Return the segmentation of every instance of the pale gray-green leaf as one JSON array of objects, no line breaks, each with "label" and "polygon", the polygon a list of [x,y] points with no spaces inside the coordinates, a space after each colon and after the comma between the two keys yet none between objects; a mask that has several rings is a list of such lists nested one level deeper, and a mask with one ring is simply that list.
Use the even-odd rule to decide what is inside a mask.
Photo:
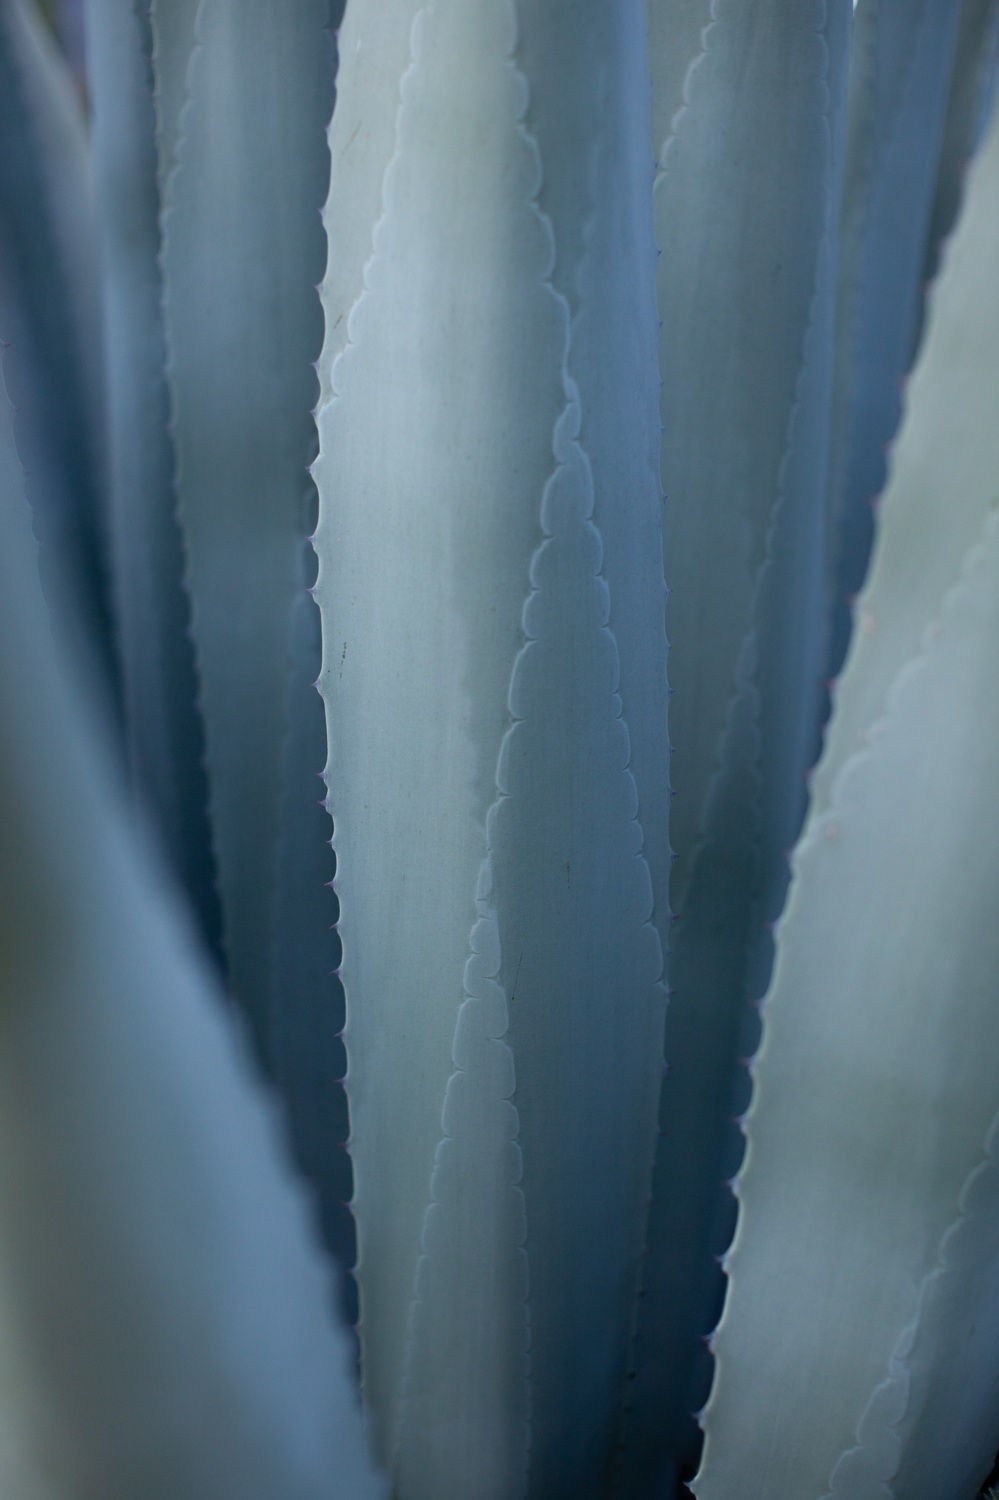
[{"label": "pale gray-green leaf", "polygon": [[999,1441],[999,1359],[996,1352],[999,1323],[996,1266],[999,1256],[999,1166],[996,1155],[997,1124],[994,1120],[983,1157],[963,1188],[959,1215],[943,1239],[938,1266],[926,1284],[920,1307],[920,1319],[908,1361],[911,1372],[909,1400],[896,1432],[902,1458],[891,1484],[892,1500],[963,1500],[974,1493],[992,1466]]},{"label": "pale gray-green leaf", "polygon": [[[825,1494],[843,1454],[880,1436],[862,1428],[872,1393],[886,1378],[966,1179],[976,1165],[999,1097],[999,1048],[993,1016],[999,961],[993,894],[999,877],[999,813],[992,793],[999,770],[999,693],[993,662],[999,631],[999,519],[993,516],[921,652],[899,672],[870,745],[844,763],[826,815],[815,819],[797,855],[789,908],[782,922],[748,1129],[747,1163],[739,1183],[740,1221],[730,1258],[730,1289],[717,1340],[717,1375],[706,1418],[707,1447],[695,1490],[701,1500],[739,1493],[749,1500],[797,1500],[803,1492]],[[950,496],[939,493],[935,531],[946,534]]]},{"label": "pale gray-green leaf", "polygon": [[154,33],[155,100],[157,119],[157,153],[160,196],[164,208],[170,200],[171,180],[177,161],[177,149],[182,127],[182,113],[189,94],[189,67],[195,43],[195,24],[201,0],[150,0],[149,11]]},{"label": "pale gray-green leaf", "polygon": [[[606,1485],[647,1201],[661,1039],[661,946],[653,920],[653,863],[665,898],[665,649],[659,564],[654,279],[642,8],[439,4],[418,14],[409,69],[384,102],[402,99],[372,254],[320,421],[321,575],[332,794],[342,912],[365,1385],[403,1496],[545,1494],[556,1485],[586,1496]],[[528,1314],[531,1340],[530,1471],[526,1427]],[[621,401],[602,410],[595,394],[601,376]]]},{"label": "pale gray-green leaf", "polygon": [[914,358],[923,300],[922,281],[963,6],[955,0],[859,0],[854,24],[841,222],[836,364],[828,503],[826,676],[840,671],[849,638],[852,600],[864,581],[875,523],[874,504],[885,483],[889,448],[900,418],[904,378]]},{"label": "pale gray-green leaf", "polygon": [[[551,236],[533,206],[539,164],[519,125],[525,90],[510,60],[513,12],[477,4],[446,8],[446,24],[426,6],[412,26],[403,6],[394,17],[407,34],[405,71],[368,100],[369,113],[389,111],[395,136],[362,294],[349,314],[348,339],[331,372],[333,398],[320,414],[318,585],[324,632],[323,684],[330,738],[329,780],[340,903],[359,1266],[364,1383],[383,1456],[393,1451],[412,1297],[456,1026],[500,745],[508,722],[507,698],[533,553],[541,537],[540,498],[552,466],[551,439],[562,401],[563,310],[545,282],[552,262]],[[340,56],[343,91],[366,36]],[[383,26],[372,10],[357,9],[358,25],[369,20],[374,43]],[[331,158],[341,157],[339,110],[331,131]],[[350,211],[331,197],[327,220]]]},{"label": "pale gray-green leaf", "polygon": [[685,90],[691,67],[703,50],[703,34],[711,20],[712,0],[646,0],[652,87],[651,119],[652,123],[652,151],[657,164],[661,166],[668,142],[672,135],[675,119],[685,101]]},{"label": "pale gray-green leaf", "polygon": [[930,320],[921,356],[908,388],[906,413],[880,512],[881,536],[867,583],[857,605],[856,625],[847,664],[836,688],[834,713],[813,785],[814,808],[820,815],[828,805],[831,787],[846,758],[859,746],[884,709],[888,688],[904,663],[917,652],[922,634],[936,613],[946,590],[957,580],[962,559],[978,535],[987,510],[999,500],[999,429],[994,419],[995,350],[999,345],[999,302],[992,293],[999,248],[999,130],[994,126],[972,168],[963,215],[945,256],[943,269],[931,299]]},{"label": "pale gray-green leaf", "polygon": [[330,380],[334,362],[348,341],[348,316],[364,290],[364,270],[372,252],[372,234],[382,212],[382,184],[395,147],[395,112],[386,104],[397,92],[408,61],[410,30],[422,0],[381,0],[377,6],[349,3],[336,39],[340,63],[337,77],[335,121],[330,132],[331,173],[330,202],[350,204],[350,210],[326,215],[329,256],[322,292],[326,318],[326,335],[320,368],[320,411],[333,395]]}]

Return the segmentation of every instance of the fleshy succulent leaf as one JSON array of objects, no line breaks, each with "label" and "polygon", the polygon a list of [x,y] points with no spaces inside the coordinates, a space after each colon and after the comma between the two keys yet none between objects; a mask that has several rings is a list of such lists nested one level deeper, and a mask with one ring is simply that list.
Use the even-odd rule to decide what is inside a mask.
[{"label": "fleshy succulent leaf", "polygon": [[87,70],[92,113],[91,136],[99,216],[108,412],[108,487],[118,647],[129,768],[139,797],[149,811],[176,873],[190,896],[209,950],[219,953],[220,919],[208,822],[203,730],[197,706],[197,680],[190,634],[190,604],[183,586],[184,556],[178,516],[162,311],[160,220],[152,57],[152,31],[146,0],[87,0]]},{"label": "fleshy succulent leaf", "polygon": [[158,173],[161,203],[164,211],[170,199],[173,174],[177,164],[177,152],[182,129],[182,114],[189,97],[189,69],[195,45],[195,24],[201,0],[150,0],[149,13],[153,34]]},{"label": "fleshy succulent leaf", "polygon": [[292,1182],[278,1146],[272,1108],[261,1098],[171,885],[132,821],[113,757],[67,656],[58,654],[41,594],[6,399],[0,391],[0,917],[3,941],[0,962],[0,1268],[6,1332],[24,1358],[18,1417],[25,1451],[59,1494],[99,1494],[110,1500],[272,1500],[277,1494],[292,1500],[372,1500],[383,1492],[366,1459],[345,1334],[334,1324],[330,1275],[310,1235],[302,1190]]},{"label": "fleshy succulent leaf", "polygon": [[[944,268],[931,299],[931,316],[921,357],[908,389],[906,415],[880,511],[881,538],[857,606],[857,622],[846,667],[837,685],[825,749],[813,781],[814,807],[821,812],[828,806],[831,786],[847,758],[862,746],[870,729],[882,715],[891,683],[914,654],[946,591],[957,581],[963,559],[979,535],[986,514],[998,495],[999,441],[993,416],[994,353],[999,337],[999,310],[990,292],[999,244],[999,140],[994,128],[973,168],[971,181],[979,184],[947,249]],[[946,502],[946,526],[939,523]]]},{"label": "fleshy succulent leaf", "polygon": [[[662,1020],[662,946],[654,924],[652,865],[666,913],[665,785],[652,785],[652,764],[666,764],[666,682],[658,524],[654,271],[642,7],[436,5],[417,14],[408,67],[382,103],[395,114],[395,140],[361,297],[347,310],[326,299],[330,329],[348,313],[348,340],[328,376],[333,398],[321,414],[319,576],[344,961],[365,1385],[404,1494],[597,1494],[606,1485],[637,1279],[654,1130]],[[368,43],[364,13],[340,37],[344,75]],[[419,842],[428,879],[408,880],[399,853]],[[620,405],[598,406],[597,381],[620,387]],[[392,916],[375,939],[379,891]],[[410,648],[407,671],[391,667],[403,638]],[[575,1440],[579,1408],[586,1410],[586,1444]]]},{"label": "fleshy succulent leaf", "polygon": [[836,367],[827,523],[827,677],[840,671],[849,638],[852,600],[864,581],[874,529],[874,503],[885,485],[888,451],[900,418],[904,378],[913,360],[921,316],[923,283],[963,6],[950,0],[859,0],[855,18],[841,218]]},{"label": "fleshy succulent leaf", "polygon": [[383,171],[381,211],[358,297],[351,283],[328,279],[324,288],[333,397],[319,414],[319,597],[324,627],[323,687],[329,728],[329,783],[341,911],[355,1210],[358,1225],[363,1379],[382,1455],[393,1454],[406,1356],[406,1335],[452,1052],[496,772],[531,557],[540,536],[540,495],[551,468],[551,439],[561,407],[559,306],[547,285],[552,245],[533,205],[538,164],[519,127],[524,90],[509,60],[510,11],[504,3],[489,28],[478,3],[444,29],[407,0],[389,7],[348,9],[340,36],[340,98],[355,96],[354,71],[393,25],[398,71],[367,97],[367,112],[392,119],[392,147],[386,160],[383,126],[358,132],[349,109],[334,113],[330,146],[334,168],[327,220],[339,218],[340,163],[371,148],[371,171]]},{"label": "fleshy succulent leaf", "polygon": [[15,432],[25,467],[47,591],[89,665],[95,684],[112,703],[117,695],[117,668],[104,511],[102,357],[97,248],[91,169],[80,103],[69,71],[31,0],[7,0],[0,13],[0,330],[7,351],[7,379],[16,405]]},{"label": "fleshy succulent leaf", "polygon": [[893,1500],[922,1496],[959,1500],[980,1485],[994,1459],[999,1408],[999,1361],[996,1356],[999,1315],[995,1269],[999,1256],[999,1163],[996,1156],[997,1124],[994,1120],[980,1161],[966,1183],[959,1202],[960,1214],[944,1236],[937,1266],[924,1285],[909,1359],[908,1399],[904,1415],[896,1428],[899,1462],[890,1487]]},{"label": "fleshy succulent leaf", "polygon": [[[994,506],[994,418],[964,404],[965,357],[986,389],[995,389],[995,340],[980,346],[980,325],[995,319],[994,251],[999,135],[995,131],[975,170],[965,217],[948,255],[896,455],[867,604],[898,649],[864,748],[843,758],[828,802],[815,810],[798,854],[755,1071],[738,1231],[729,1258],[730,1289],[716,1341],[717,1375],[706,1416],[707,1446],[695,1493],[703,1500],[732,1493],[775,1500],[807,1493],[920,1500],[941,1493],[906,1455],[908,1405],[927,1376],[918,1351],[933,1334],[927,1287],[969,1179],[979,1166],[999,1101],[994,995],[999,975],[999,941],[994,916],[999,828],[993,811],[999,719],[993,647],[999,633],[999,529]],[[944,481],[925,473],[917,455],[958,411],[963,426],[946,447],[979,500],[975,508],[957,503],[952,464]],[[921,616],[911,650],[901,649],[886,557],[896,566],[908,557],[906,588],[921,599]],[[867,688],[858,648],[841,682],[837,713]],[[959,1233],[994,1236],[992,1218],[970,1214]],[[986,1433],[980,1429],[970,1459],[985,1468]],[[934,571],[927,558],[933,549],[959,564]],[[896,1491],[892,1473],[905,1459],[910,1479]]]},{"label": "fleshy succulent leaf", "polygon": [[850,17],[847,6],[735,6],[720,0],[686,80],[683,109],[673,116],[656,183],[663,424],[664,541],[671,688],[673,896],[675,919],[667,968],[670,992],[653,1198],[618,1484],[621,1495],[653,1494],[696,1458],[700,1438],[693,1414],[707,1396],[711,1359],[705,1340],[718,1316],[723,1282],[719,1259],[730,1238],[734,1207],[726,1181],[738,1167],[742,1144],[737,1118],[746,1103],[745,1059],[756,1045],[754,1001],[765,986],[770,957],[768,923],[778,912],[786,881],[786,852],[799,830],[817,693],[821,615],[814,594],[822,563],[822,509],[831,363],[839,150]]},{"label": "fleshy succulent leaf", "polygon": [[[232,988],[247,1013],[258,1054],[272,1067],[274,1014],[294,997],[274,994],[275,892],[289,717],[289,663],[295,605],[305,589],[306,541],[314,519],[314,491],[307,470],[316,445],[312,411],[318,387],[312,365],[322,346],[322,314],[315,286],[322,274],[324,245],[319,213],[330,171],[325,135],[333,100],[334,57],[324,0],[288,6],[256,0],[250,9],[227,0],[204,0],[199,9],[164,218],[165,318],[177,457],[178,488],[205,733],[210,808],[222,907],[223,938]],[[298,768],[305,782],[319,766]]]}]

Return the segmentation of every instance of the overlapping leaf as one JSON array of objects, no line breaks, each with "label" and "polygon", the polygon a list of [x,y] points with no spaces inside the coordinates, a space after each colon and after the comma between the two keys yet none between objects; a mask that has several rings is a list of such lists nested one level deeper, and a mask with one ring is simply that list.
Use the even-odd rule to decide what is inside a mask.
[{"label": "overlapping leaf", "polygon": [[673,898],[676,919],[668,964],[670,991],[654,1191],[619,1486],[622,1494],[654,1493],[697,1454],[695,1411],[707,1395],[711,1361],[704,1342],[718,1315],[722,1282],[717,1260],[731,1235],[732,1202],[724,1183],[738,1165],[741,1138],[734,1118],[746,1104],[740,1063],[755,1047],[753,1002],[764,988],[770,956],[767,922],[778,912],[786,879],[785,853],[799,829],[818,678],[820,619],[815,592],[822,561],[822,525],[835,261],[834,215],[849,17],[847,6],[716,5],[684,87],[684,108],[673,116],[656,183],[663,426],[664,541],[671,690]]},{"label": "overlapping leaf", "polygon": [[[717,1379],[708,1410],[705,1464],[694,1489],[703,1500],[732,1493],[778,1500],[807,1492],[922,1500],[943,1492],[917,1456],[951,1395],[959,1344],[931,1374],[924,1362],[941,1329],[931,1286],[943,1237],[954,1224],[967,1269],[995,1235],[992,1213],[969,1210],[969,1180],[980,1167],[999,1099],[994,998],[999,969],[994,909],[999,841],[993,799],[999,726],[994,658],[999,629],[999,530],[989,502],[994,498],[994,419],[965,401],[965,380],[993,368],[996,340],[980,342],[980,325],[995,317],[994,256],[997,142],[994,134],[973,178],[968,211],[948,259],[896,456],[868,605],[887,646],[875,655],[889,679],[864,748],[844,758],[827,807],[819,808],[799,852],[756,1071],[738,1234],[730,1258],[730,1290],[717,1340]],[[840,711],[868,692],[871,677],[859,646],[840,686]],[[906,595],[919,598],[920,624],[898,622],[892,580],[906,567]],[[987,1414],[976,1401],[967,1431],[980,1424],[964,1463],[987,1463]],[[924,442],[950,456],[945,475],[918,463]],[[967,1302],[954,1329],[969,1326]],[[953,1279],[944,1297],[963,1295]],[[955,580],[952,559],[965,561]]]},{"label": "overlapping leaf", "polygon": [[0,1029],[0,1257],[6,1360],[14,1350],[19,1374],[13,1404],[5,1412],[28,1465],[62,1494],[99,1494],[109,1500],[264,1500],[379,1495],[365,1456],[344,1338],[332,1323],[330,1278],[310,1240],[300,1189],[292,1185],[276,1145],[273,1116],[252,1083],[174,893],[131,822],[106,744],[65,657],[58,658],[42,601],[5,394],[0,396],[0,844]]},{"label": "overlapping leaf", "polygon": [[178,519],[162,309],[160,222],[151,27],[146,4],[87,0],[87,60],[93,119],[91,135],[99,216],[109,428],[108,465],[117,644],[130,768],[139,797],[153,814],[157,830],[200,919],[205,942],[218,952],[219,912],[207,814],[203,732],[197,705],[197,681],[189,627],[190,605],[183,587],[184,555]]},{"label": "overlapping leaf", "polygon": [[[459,6],[440,2],[417,14],[407,69],[382,103],[395,117],[395,142],[361,297],[348,309],[325,297],[330,330],[348,315],[347,341],[329,376],[333,398],[320,416],[321,569],[331,786],[342,910],[365,1387],[404,1495],[595,1493],[605,1484],[638,1266],[658,1081],[661,952],[642,837],[647,817],[660,892],[665,895],[665,785],[650,768],[665,765],[665,675],[657,528],[655,326],[641,7]],[[340,35],[344,76],[369,43],[364,13]],[[331,145],[335,164],[347,156],[335,117]],[[621,382],[620,410],[595,398]],[[590,1226],[600,1223],[604,1246],[595,1256]]]}]

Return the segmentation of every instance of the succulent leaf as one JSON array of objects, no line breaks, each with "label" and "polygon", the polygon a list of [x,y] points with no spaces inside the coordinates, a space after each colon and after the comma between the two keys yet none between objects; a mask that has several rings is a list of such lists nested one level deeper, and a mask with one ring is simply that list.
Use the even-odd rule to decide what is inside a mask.
[{"label": "succulent leaf", "polygon": [[178,516],[162,311],[160,221],[152,60],[152,30],[145,1],[87,0],[87,64],[92,113],[91,138],[99,216],[108,412],[109,515],[114,568],[117,644],[121,669],[125,731],[131,777],[198,915],[205,943],[218,954],[220,918],[207,814],[207,785],[203,768],[204,734],[197,706],[197,682],[190,630],[190,604],[183,586],[184,556]]},{"label": "succulent leaf", "polygon": [[[324,248],[319,212],[330,169],[325,134],[333,99],[333,53],[324,0],[305,0],[291,9],[272,0],[256,0],[251,8],[224,0],[203,0],[196,18],[196,45],[187,70],[188,99],[181,113],[164,223],[165,320],[176,440],[178,487],[204,723],[210,807],[230,983],[247,1014],[261,1060],[272,1067],[274,1015],[289,998],[274,992],[275,892],[289,716],[289,667],[294,609],[305,588],[306,541],[314,520],[314,492],[306,469],[314,454],[315,361],[322,341],[321,307],[314,289],[322,271]],[[321,767],[301,767],[303,780]]]},{"label": "succulent leaf", "polygon": [[[831,786],[846,760],[860,747],[883,712],[890,686],[905,663],[917,654],[924,631],[938,611],[943,596],[958,580],[962,561],[978,537],[985,517],[996,499],[999,446],[994,419],[994,352],[999,334],[999,310],[991,293],[993,270],[999,251],[999,142],[993,129],[971,171],[978,192],[968,199],[930,302],[931,313],[923,349],[909,386],[905,417],[880,510],[881,537],[857,609],[857,626],[846,665],[835,691],[835,711],[813,785],[814,809],[821,814],[828,806]],[[946,504],[946,526],[939,518]]]},{"label": "succulent leaf", "polygon": [[56,1493],[150,1500],[334,1500],[373,1500],[383,1492],[364,1455],[360,1416],[350,1384],[346,1339],[331,1317],[330,1275],[310,1236],[302,1191],[292,1183],[278,1147],[273,1111],[257,1090],[172,886],[131,819],[103,725],[94,718],[69,657],[59,653],[42,599],[5,393],[0,392],[0,924],[0,1204],[0,1271],[5,1327],[21,1360],[19,1438]]},{"label": "succulent leaf", "polygon": [[[908,1405],[927,1378],[920,1354],[938,1326],[925,1285],[937,1266],[941,1241],[956,1221],[973,1257],[995,1235],[992,1211],[958,1217],[963,1193],[981,1161],[999,1101],[994,1001],[999,965],[993,894],[999,877],[999,827],[992,812],[999,724],[994,656],[999,630],[999,528],[992,505],[978,503],[976,532],[952,482],[925,477],[913,451],[962,406],[965,347],[975,368],[978,324],[995,317],[994,234],[999,134],[994,133],[974,173],[966,215],[946,263],[897,452],[869,599],[874,618],[891,621],[890,599],[879,590],[880,559],[910,558],[906,586],[923,601],[922,629],[910,653],[896,652],[894,673],[865,747],[843,760],[828,806],[816,810],[798,854],[754,1078],[738,1232],[729,1257],[730,1287],[717,1339],[717,1377],[706,1415],[707,1445],[695,1492],[704,1500],[733,1492],[775,1500],[807,1493],[928,1499],[941,1491],[911,1464],[935,1415],[925,1406],[926,1427],[905,1427]],[[972,409],[960,446],[949,440],[976,494],[994,496],[994,420]],[[944,569],[942,590],[925,557],[932,550],[964,558],[956,580]],[[866,682],[851,666],[841,685],[843,713]],[[987,1467],[984,1426],[964,1461]],[[954,1362],[940,1365],[937,1400],[946,1401]],[[994,390],[995,340],[989,354],[986,388]],[[902,1460],[909,1478],[896,1491],[892,1472]],[[969,1434],[984,1410],[977,1402],[969,1417]]]},{"label": "succulent leaf", "polygon": [[667,968],[670,994],[652,1207],[618,1489],[622,1496],[653,1492],[696,1458],[700,1438],[693,1414],[707,1396],[711,1357],[704,1341],[718,1317],[723,1282],[719,1259],[730,1238],[734,1206],[726,1182],[740,1163],[738,1118],[746,1103],[745,1059],[756,1047],[754,1002],[765,987],[770,958],[768,922],[778,913],[786,882],[786,853],[800,828],[817,687],[821,617],[814,592],[822,561],[822,514],[830,378],[839,130],[845,94],[849,12],[846,6],[716,5],[661,157],[655,192],[661,333],[665,569],[669,595],[671,773],[675,789],[669,834],[677,856],[670,889],[676,916]]},{"label": "succulent leaf", "polygon": [[[876,500],[884,487],[889,451],[900,417],[904,379],[915,356],[930,238],[942,226],[933,209],[938,190],[955,193],[943,152],[949,117],[952,133],[957,127],[948,106],[965,84],[964,72],[975,72],[978,48],[965,36],[974,7],[941,0],[859,0],[854,26],[841,221],[836,364],[827,523],[827,677],[837,674],[842,665],[851,627],[851,602],[864,581],[874,530]],[[964,42],[957,71],[959,34]]]},{"label": "succulent leaf", "polygon": [[91,167],[80,103],[67,67],[30,0],[5,0],[0,12],[0,331],[6,348],[7,377],[16,406],[15,431],[25,469],[47,591],[108,707],[115,704],[118,688],[104,508],[102,352],[96,232]]},{"label": "succulent leaf", "polygon": [[[658,1083],[663,997],[650,865],[666,895],[665,783],[652,784],[652,765],[665,769],[665,646],[659,557],[654,287],[644,29],[641,7],[437,5],[416,16],[398,111],[373,249],[320,419],[320,549],[332,797],[342,915],[365,1385],[403,1494],[597,1494],[606,1483],[641,1249]],[[343,31],[343,88],[367,37]],[[426,876],[408,880],[399,852],[420,844]],[[526,1442],[528,1313],[530,1320],[530,1460]],[[379,891],[393,917],[375,937]],[[494,1308],[483,1307],[483,1286],[502,1289]],[[341,317],[327,282],[328,326]],[[597,406],[597,382],[621,401]],[[398,641],[409,642],[408,669],[398,668]],[[579,1445],[578,1409],[586,1409],[587,1443]],[[524,1307],[524,1215],[530,1296]],[[590,1226],[600,1222],[603,1245],[595,1255]],[[476,1472],[474,1434],[487,1455]],[[340,159],[336,115],[330,149]]]}]

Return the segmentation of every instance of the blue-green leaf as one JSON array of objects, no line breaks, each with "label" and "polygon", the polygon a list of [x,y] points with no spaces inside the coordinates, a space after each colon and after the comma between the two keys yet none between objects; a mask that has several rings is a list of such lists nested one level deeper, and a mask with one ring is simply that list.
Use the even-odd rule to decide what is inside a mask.
[{"label": "blue-green leaf", "polygon": [[[316,448],[312,411],[318,387],[313,367],[322,339],[321,308],[315,290],[326,255],[319,210],[328,179],[327,126],[333,98],[333,53],[324,0],[305,0],[291,8],[274,0],[256,0],[250,9],[227,0],[203,0],[197,12],[195,49],[187,66],[187,103],[160,126],[164,152],[176,133],[164,222],[165,319],[175,428],[179,497],[205,733],[210,808],[222,903],[223,937],[232,987],[247,1012],[259,1054],[271,1063],[275,1012],[295,997],[274,994],[275,895],[289,719],[293,612],[305,588],[306,541],[314,520],[314,492],[307,470]],[[164,35],[160,51],[175,67],[185,54],[180,39]],[[320,766],[306,764],[295,771],[307,786]],[[181,88],[171,84],[174,112]]]},{"label": "blue-green leaf", "polygon": [[[666,921],[666,690],[657,475],[658,424],[646,54],[642,6],[497,6],[439,1],[416,15],[408,67],[380,102],[394,116],[395,140],[361,298],[344,310],[326,287],[328,328],[348,312],[348,340],[328,376],[333,397],[320,416],[320,595],[344,956],[365,1388],[401,1495],[602,1494],[609,1480],[648,1195],[661,1050],[663,949],[653,920]],[[344,77],[386,20],[350,11],[340,38]],[[342,158],[337,116],[330,141],[334,164]]]},{"label": "blue-green leaf", "polygon": [[204,736],[197,705],[197,678],[189,633],[190,603],[183,587],[184,555],[178,519],[161,301],[160,220],[152,60],[152,32],[146,0],[87,0],[87,70],[92,113],[92,142],[100,230],[108,418],[109,507],[118,647],[129,766],[139,797],[153,814],[159,836],[196,909],[207,945],[219,951],[219,910],[207,815],[207,785],[203,768]]},{"label": "blue-green leaf", "polygon": [[365,1455],[345,1336],[334,1324],[329,1273],[309,1234],[305,1205],[278,1148],[273,1110],[257,1091],[176,894],[130,815],[109,749],[66,654],[58,654],[41,594],[5,394],[0,390],[0,1283],[6,1350],[19,1372],[13,1412],[24,1461],[50,1480],[55,1493],[146,1500],[372,1500],[383,1492]]},{"label": "blue-green leaf", "polygon": [[888,450],[900,418],[904,378],[914,358],[921,319],[924,285],[940,235],[947,230],[946,215],[960,189],[959,169],[971,151],[979,113],[965,95],[981,97],[982,51],[992,25],[981,4],[939,0],[860,0],[855,19],[841,221],[836,364],[828,505],[827,608],[829,612],[826,676],[833,676],[842,666],[851,627],[851,604],[866,574],[875,521],[874,504],[885,483]]},{"label": "blue-green leaf", "polygon": [[719,0],[684,88],[684,108],[673,117],[656,182],[665,507],[664,542],[670,663],[673,802],[669,835],[676,857],[670,891],[676,916],[668,962],[670,993],[654,1186],[619,1485],[621,1495],[655,1494],[696,1458],[699,1440],[694,1413],[707,1396],[711,1359],[705,1340],[718,1317],[723,1282],[718,1260],[730,1238],[734,1207],[726,1182],[738,1166],[742,1142],[736,1118],[746,1105],[745,1059],[757,1044],[754,1002],[765,988],[770,959],[768,924],[778,913],[786,884],[786,855],[801,822],[819,676],[821,562],[835,263],[834,219],[850,13],[848,5],[735,5]]},{"label": "blue-green leaf", "polygon": [[84,124],[73,81],[34,5],[27,0],[9,0],[0,13],[0,335],[10,348],[6,358],[9,384],[17,409],[14,431],[25,467],[47,591],[100,686],[112,700],[117,692],[117,668],[104,515],[102,360],[96,232],[91,175]]},{"label": "blue-green leaf", "polygon": [[[999,962],[994,896],[999,873],[995,788],[999,723],[995,646],[999,633],[999,525],[995,514],[996,434],[989,395],[996,383],[995,235],[999,216],[999,131],[994,131],[973,175],[966,213],[949,252],[896,451],[872,578],[864,601],[873,629],[860,632],[839,689],[837,713],[868,730],[861,750],[848,737],[828,802],[817,807],[799,851],[756,1068],[737,1236],[729,1257],[730,1289],[717,1339],[717,1377],[706,1415],[707,1443],[698,1500],[739,1493],[749,1500],[796,1500],[802,1493],[922,1500],[967,1492],[938,1486],[916,1458],[943,1419],[960,1361],[959,1342],[934,1374],[927,1363],[939,1336],[938,1295],[963,1301],[960,1290],[933,1275],[955,1248],[970,1277],[955,1329],[970,1327],[973,1274],[995,1233],[994,1209],[970,1211],[969,1180],[980,1169],[999,1102],[999,1043],[993,1014]],[[961,1433],[970,1443],[953,1478],[985,1464],[987,1415],[976,1397]],[[992,1390],[996,1375],[978,1363]]]}]

